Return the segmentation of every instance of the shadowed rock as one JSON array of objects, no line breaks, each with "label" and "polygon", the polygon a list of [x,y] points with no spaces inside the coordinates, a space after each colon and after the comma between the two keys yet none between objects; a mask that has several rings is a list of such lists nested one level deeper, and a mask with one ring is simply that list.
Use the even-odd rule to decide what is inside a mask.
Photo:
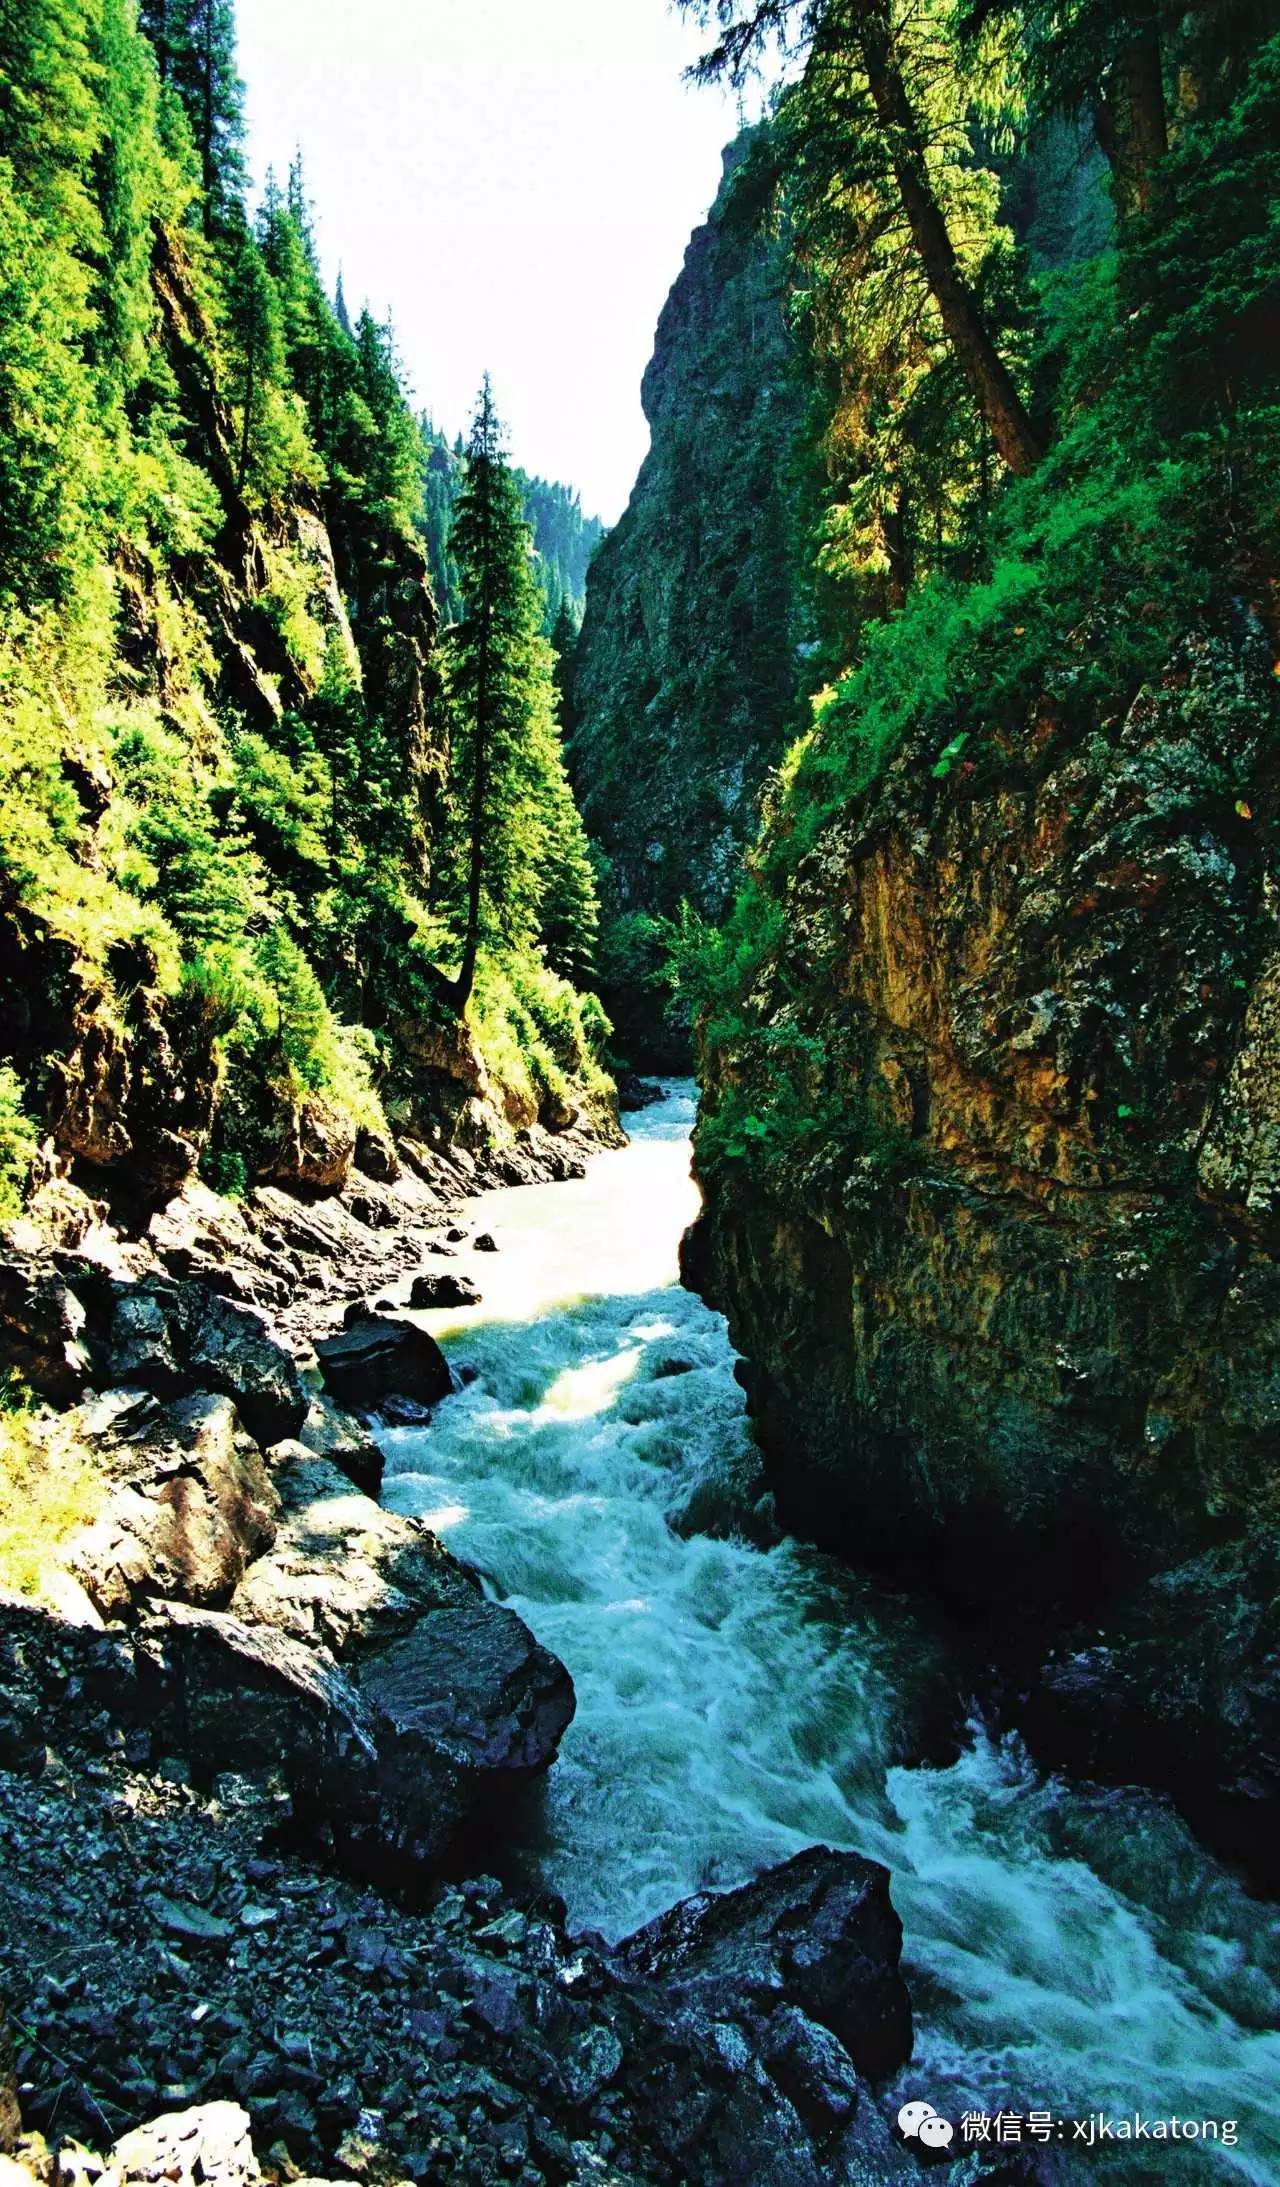
[{"label": "shadowed rock", "polygon": [[317,1343],[316,1350],[327,1390],[341,1404],[361,1410],[376,1407],[380,1400],[396,1394],[429,1406],[449,1394],[452,1387],[450,1372],[440,1348],[428,1334],[414,1323],[388,1316],[376,1316]]}]

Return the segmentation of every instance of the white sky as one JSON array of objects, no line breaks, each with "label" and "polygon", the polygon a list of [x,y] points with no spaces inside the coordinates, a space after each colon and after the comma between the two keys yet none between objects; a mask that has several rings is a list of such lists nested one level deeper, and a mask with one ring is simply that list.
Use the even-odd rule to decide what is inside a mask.
[{"label": "white sky", "polygon": [[617,520],[648,442],[638,391],[661,305],[718,185],[721,149],[736,130],[735,102],[718,90],[685,86],[681,71],[701,48],[696,26],[660,0],[239,0],[240,69],[248,90],[249,160],[256,187],[272,162],[283,177],[296,144],[302,146],[324,268],[331,283],[341,263],[349,306],[391,315],[416,399],[451,434],[467,425],[482,372],[489,369],[517,462],[579,487],[586,511]]}]

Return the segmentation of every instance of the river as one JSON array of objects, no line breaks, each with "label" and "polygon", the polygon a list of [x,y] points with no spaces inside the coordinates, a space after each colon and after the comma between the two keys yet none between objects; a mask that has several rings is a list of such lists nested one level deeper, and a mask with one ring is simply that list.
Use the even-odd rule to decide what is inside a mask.
[{"label": "river", "polygon": [[944,2115],[1050,2112],[1056,2121],[1105,2114],[1236,2122],[1235,2143],[1077,2149],[1068,2177],[1280,2181],[1280,1921],[1206,1854],[1162,1801],[1044,1778],[1013,1737],[997,1744],[976,1721],[957,1760],[909,1768],[900,1761],[922,1690],[937,1673],[937,1643],[905,1603],[807,1548],[702,1533],[758,1493],[756,1463],[724,1322],[677,1284],[677,1241],[698,1204],[688,1165],[694,1088],[674,1085],[662,1103],[629,1119],[630,1146],[595,1157],[582,1181],[486,1194],[467,1219],[498,1238],[499,1252],[460,1259],[485,1292],[481,1307],[423,1317],[454,1360],[476,1374],[426,1430],[389,1433],[386,1502],[427,1519],[571,1669],[578,1713],[527,1825],[524,1868],[566,1899],[572,1921],[617,1938],[690,1891],[735,1884],[814,1841],[862,1851],[890,1867],[917,2027],[916,2055],[889,2102],[924,2096]]}]

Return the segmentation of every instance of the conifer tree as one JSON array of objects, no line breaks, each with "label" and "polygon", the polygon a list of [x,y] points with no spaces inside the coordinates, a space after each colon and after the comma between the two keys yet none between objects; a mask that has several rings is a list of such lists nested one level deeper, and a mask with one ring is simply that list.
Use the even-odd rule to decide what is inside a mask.
[{"label": "conifer tree", "polygon": [[245,183],[242,149],[244,136],[243,88],[237,72],[234,0],[140,0],[139,21],[154,47],[161,79],[179,94],[187,113],[199,163],[205,233],[210,236],[222,230],[239,205]]},{"label": "conifer tree", "polygon": [[774,38],[795,43],[817,61],[827,85],[827,102],[814,123],[829,138],[833,116],[842,135],[844,168],[891,188],[910,235],[918,265],[960,366],[1004,462],[1017,476],[1029,473],[1041,459],[1042,442],[962,260],[954,223],[936,185],[938,143],[963,120],[957,26],[948,0],[762,0],[678,0],[683,8],[720,25],[721,38],[699,66],[700,75],[741,81],[760,48]]},{"label": "conifer tree", "polygon": [[589,955],[597,914],[585,836],[568,786],[554,713],[551,650],[540,634],[542,605],[518,483],[505,461],[502,430],[486,375],[468,445],[466,478],[455,516],[452,541],[461,579],[465,613],[448,638],[456,845],[453,864],[461,927],[461,964],[456,978],[447,983],[448,998],[460,1013],[470,999],[482,942],[525,948],[550,935],[559,963],[569,964],[576,948]]}]

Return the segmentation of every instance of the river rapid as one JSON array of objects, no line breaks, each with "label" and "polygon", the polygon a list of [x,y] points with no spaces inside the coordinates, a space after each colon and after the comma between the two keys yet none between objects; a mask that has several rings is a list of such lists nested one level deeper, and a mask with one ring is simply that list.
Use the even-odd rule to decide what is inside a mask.
[{"label": "river rapid", "polygon": [[814,1842],[861,1851],[890,1867],[917,2027],[915,2057],[889,2102],[923,2096],[956,2123],[965,2112],[1236,2121],[1235,2144],[1066,2145],[1067,2177],[1280,2182],[1280,1919],[1213,1862],[1162,1801],[1043,1777],[1013,1737],[997,1744],[975,1720],[959,1757],[944,1766],[903,1766],[923,1694],[939,1677],[938,1642],[906,1603],[800,1544],[758,1547],[731,1528],[761,1487],[724,1321],[677,1283],[677,1241],[698,1205],[688,1166],[695,1089],[683,1084],[629,1122],[630,1146],[595,1157],[583,1181],[490,1193],[471,1210],[475,1232],[493,1231],[500,1252],[461,1260],[485,1293],[481,1307],[421,1317],[473,1379],[424,1430],[388,1433],[387,1503],[426,1519],[570,1668],[579,1704],[560,1757],[530,1808],[519,1857],[525,1873],[563,1896],[573,1922],[616,1939],[691,1891],[733,1885]]}]

